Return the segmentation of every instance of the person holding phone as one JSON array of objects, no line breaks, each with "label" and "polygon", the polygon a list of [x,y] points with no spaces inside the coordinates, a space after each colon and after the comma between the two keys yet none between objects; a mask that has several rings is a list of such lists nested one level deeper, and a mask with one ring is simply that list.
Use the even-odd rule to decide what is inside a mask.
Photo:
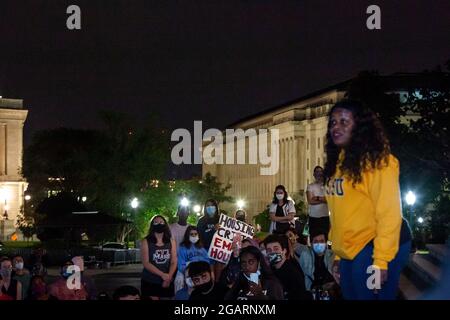
[{"label": "person holding phone", "polygon": [[283,287],[277,278],[273,274],[270,268],[267,264],[262,254],[258,248],[254,246],[249,246],[242,249],[239,254],[241,270],[238,279],[225,297],[225,300],[284,300]]}]

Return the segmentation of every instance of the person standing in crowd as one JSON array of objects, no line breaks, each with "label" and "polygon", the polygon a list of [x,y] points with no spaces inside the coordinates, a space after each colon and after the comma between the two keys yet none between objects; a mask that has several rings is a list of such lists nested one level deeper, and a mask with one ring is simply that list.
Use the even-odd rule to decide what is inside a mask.
[{"label": "person standing in crowd", "polygon": [[310,291],[314,288],[324,288],[322,287],[332,288],[332,283],[334,286],[335,280],[332,275],[332,270],[334,262],[334,254],[332,250],[328,249],[327,240],[327,232],[318,229],[314,229],[314,233],[310,233],[311,241],[311,248],[308,247],[300,252],[297,259],[305,276],[305,283],[306,289]]},{"label": "person standing in crowd", "polygon": [[13,278],[12,273],[13,271],[12,262],[9,258],[5,257],[0,261],[0,274],[2,277],[2,285],[0,289],[4,295],[7,295],[13,299],[11,300],[22,300],[22,284],[18,281]]},{"label": "person standing in crowd", "polygon": [[58,300],[87,300],[88,294],[81,280],[79,284],[80,285],[77,289],[77,282],[76,280],[72,283],[73,287],[68,285],[70,281],[69,278],[75,273],[70,271],[69,267],[74,265],[71,260],[67,260],[61,267],[60,274],[60,278],[50,285],[48,288],[49,295],[53,297]]},{"label": "person standing in crowd", "polygon": [[316,166],[314,169],[313,174],[315,181],[307,186],[306,194],[309,207],[308,216],[309,232],[311,233],[315,232],[314,229],[325,230],[328,234],[330,226],[329,212],[325,196],[325,192],[323,174],[323,168],[320,166]]},{"label": "person standing in crowd", "polygon": [[269,262],[275,275],[280,281],[283,287],[284,295],[287,300],[311,300],[312,297],[305,287],[304,275],[299,265],[295,259],[290,258],[288,239],[285,235],[279,235],[276,234],[270,235],[264,240],[268,256]]},{"label": "person standing in crowd", "polygon": [[269,209],[269,214],[271,222],[270,233],[283,234],[290,228],[295,226],[295,219],[294,219],[296,212],[295,206],[293,201],[288,198],[288,193],[283,185],[278,185],[275,189],[273,199]]},{"label": "person standing in crowd", "polygon": [[157,215],[152,219],[147,237],[141,241],[141,258],[144,268],[142,273],[141,286],[142,297],[156,300],[172,298],[174,295],[174,288],[173,279],[177,266],[177,261],[176,242],[171,236],[170,230],[164,217]]},{"label": "person standing in crowd", "polygon": [[228,292],[225,297],[226,300],[283,300],[284,298],[283,288],[278,279],[273,274],[270,268],[266,263],[264,258],[258,248],[254,246],[249,246],[242,249],[239,256],[240,264],[241,269],[237,280]]},{"label": "person standing in crowd", "polygon": [[246,218],[247,220],[247,214],[245,210],[243,209],[238,209],[235,211],[234,218],[237,220],[241,221],[245,223],[247,223]]},{"label": "person standing in crowd", "polygon": [[29,290],[28,295],[27,295],[29,300],[50,300],[51,298],[49,294],[48,295],[47,285],[43,277],[39,275],[36,275],[31,278]]},{"label": "person standing in crowd", "polygon": [[132,286],[126,285],[127,286],[122,286],[116,289],[113,294],[113,300],[140,300],[140,293],[138,289]]},{"label": "person standing in crowd", "polygon": [[218,227],[219,220],[220,214],[218,204],[214,199],[210,199],[206,201],[204,208],[204,212],[203,216],[199,220],[197,226],[200,237],[206,250],[208,251],[213,237]]},{"label": "person standing in crowd", "polygon": [[34,250],[32,256],[31,254],[30,260],[31,272],[32,276],[36,275],[40,275],[44,277],[47,275],[48,260],[48,256],[45,250],[44,249],[39,247]]},{"label": "person standing in crowd", "polygon": [[211,272],[209,263],[202,261],[199,261],[189,264],[189,276],[192,280],[194,288],[188,300],[197,301],[219,301],[223,300],[225,295],[228,289],[220,283],[215,282]]},{"label": "person standing in crowd", "polygon": [[[215,233],[219,227],[219,222],[220,214],[219,207],[217,201],[213,199],[210,199],[205,202],[204,210],[204,214],[199,220],[197,226],[198,231],[202,240],[204,247],[208,253],[211,243],[212,239]],[[219,262],[211,259],[210,263],[213,267],[214,272],[213,274],[213,278],[215,281],[219,281],[222,272],[225,267],[225,264]]]},{"label": "person standing in crowd", "polygon": [[24,301],[27,297],[28,292],[31,278],[30,272],[25,268],[24,267],[24,260],[22,256],[18,255],[17,255],[15,256],[14,256],[12,261],[13,265],[13,279],[14,279],[20,282],[22,286],[22,298]]},{"label": "person standing in crowd", "polygon": [[177,251],[180,246],[184,238],[185,233],[188,227],[187,219],[188,219],[190,213],[189,208],[188,206],[181,206],[181,204],[178,208],[177,213],[178,221],[174,223],[169,225],[170,231],[173,238],[175,239],[177,247]]},{"label": "person standing in crowd", "polygon": [[[399,180],[399,162],[391,153],[389,143],[379,119],[372,111],[357,101],[344,100],[335,104],[329,114],[326,151],[327,159],[324,171],[327,201],[330,212],[331,227],[330,238],[333,250],[340,259],[340,263],[335,265],[340,277],[340,283],[344,299],[361,299],[365,300],[382,299],[395,299],[398,288],[400,274],[407,261],[411,245],[411,241],[400,244],[402,219]],[[379,281],[382,289],[367,287],[367,281],[370,276],[366,271],[371,265],[379,268]]]},{"label": "person standing in crowd", "polygon": [[88,294],[88,300],[96,300],[97,298],[97,291],[96,286],[94,280],[90,277],[85,275],[84,270],[84,260],[83,256],[76,256],[72,258],[72,262],[77,266],[79,267],[81,276],[80,279],[81,282],[85,288]]},{"label": "person standing in crowd", "polygon": [[[183,240],[180,245],[178,252],[178,272],[175,287],[176,287],[175,292],[183,288],[185,282],[184,275],[186,267],[189,263],[196,261],[204,261],[209,263],[209,259],[208,254],[203,245],[200,239],[197,227],[193,226],[189,226],[186,231]],[[181,277],[178,277],[178,274],[181,274]]]}]

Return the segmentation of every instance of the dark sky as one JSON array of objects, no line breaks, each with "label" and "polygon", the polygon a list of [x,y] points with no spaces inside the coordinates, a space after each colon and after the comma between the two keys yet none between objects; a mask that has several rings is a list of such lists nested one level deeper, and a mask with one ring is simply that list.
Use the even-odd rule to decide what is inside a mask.
[{"label": "dark sky", "polygon": [[[122,1],[0,0],[0,96],[22,98],[30,112],[25,128],[25,138],[28,142],[33,132],[39,129],[63,126],[90,128],[98,126],[97,111],[108,108],[137,114],[160,114],[164,124],[171,128],[192,128],[194,120],[203,120],[207,127],[223,127],[243,117],[354,76],[359,70],[376,69],[385,74],[400,71],[422,71],[443,63],[450,58],[450,4],[448,0],[420,1],[332,1],[328,0],[288,1],[243,0],[239,1],[166,1]],[[366,27],[366,7],[377,3],[382,9],[382,31],[369,31]],[[66,7],[77,3],[82,9],[82,31],[66,30]]]}]

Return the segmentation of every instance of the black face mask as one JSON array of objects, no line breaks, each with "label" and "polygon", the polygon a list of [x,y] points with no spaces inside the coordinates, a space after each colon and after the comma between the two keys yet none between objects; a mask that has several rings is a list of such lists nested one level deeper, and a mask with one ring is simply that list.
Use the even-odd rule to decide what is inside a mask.
[{"label": "black face mask", "polygon": [[237,216],[236,219],[237,220],[244,222],[245,222],[245,217],[243,216]]},{"label": "black face mask", "polygon": [[203,293],[208,292],[212,287],[213,283],[214,282],[210,281],[209,282],[201,284],[202,285],[196,286],[195,290],[196,289],[197,289],[201,292]]},{"label": "black face mask", "polygon": [[165,229],[165,224],[155,224],[154,226],[153,224],[153,228],[155,232],[156,233],[163,233]]}]

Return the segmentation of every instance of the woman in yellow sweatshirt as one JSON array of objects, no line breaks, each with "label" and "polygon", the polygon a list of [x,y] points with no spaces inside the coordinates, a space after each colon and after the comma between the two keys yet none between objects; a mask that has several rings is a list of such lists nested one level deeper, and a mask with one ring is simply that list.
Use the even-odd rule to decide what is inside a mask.
[{"label": "woman in yellow sweatshirt", "polygon": [[402,219],[399,180],[399,161],[391,154],[388,140],[380,122],[374,113],[357,101],[344,100],[336,104],[330,111],[326,145],[327,161],[324,171],[326,188],[326,196],[329,209],[331,226],[330,235],[333,250],[340,259],[338,264],[342,291],[345,299],[395,299],[398,288],[399,276],[408,258],[411,242],[408,238],[400,244],[400,232],[402,228]]}]

